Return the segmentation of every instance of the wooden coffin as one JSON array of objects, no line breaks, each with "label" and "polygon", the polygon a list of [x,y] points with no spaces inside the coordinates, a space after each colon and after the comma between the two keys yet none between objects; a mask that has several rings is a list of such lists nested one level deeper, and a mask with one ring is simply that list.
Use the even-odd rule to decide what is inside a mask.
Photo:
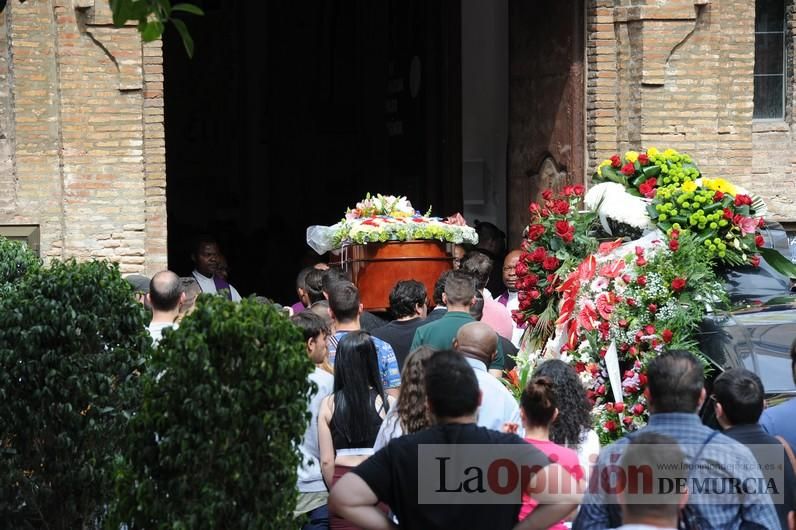
[{"label": "wooden coffin", "polygon": [[438,241],[425,241],[394,242],[360,244],[344,246],[336,257],[332,259],[332,264],[341,266],[351,277],[353,282],[359,289],[361,301],[366,311],[387,311],[389,307],[389,295],[397,281],[414,279],[424,284],[428,293],[429,307],[433,306],[432,297],[435,283],[442,272],[452,269],[453,258],[451,253],[452,245]]}]

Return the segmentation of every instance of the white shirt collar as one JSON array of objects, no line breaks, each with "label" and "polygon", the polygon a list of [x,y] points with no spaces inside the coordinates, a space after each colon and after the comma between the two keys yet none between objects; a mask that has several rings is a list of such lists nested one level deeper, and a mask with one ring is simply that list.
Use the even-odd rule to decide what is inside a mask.
[{"label": "white shirt collar", "polygon": [[487,372],[487,365],[481,361],[468,356],[464,356],[465,359],[471,367],[475,370],[479,370],[483,372]]}]

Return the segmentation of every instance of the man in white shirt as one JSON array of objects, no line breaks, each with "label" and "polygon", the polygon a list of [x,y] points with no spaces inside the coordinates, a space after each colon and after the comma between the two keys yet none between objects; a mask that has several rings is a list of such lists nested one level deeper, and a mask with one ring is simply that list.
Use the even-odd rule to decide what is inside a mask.
[{"label": "man in white shirt", "polygon": [[311,417],[299,448],[302,456],[298,471],[297,487],[299,494],[294,514],[295,518],[305,514],[308,520],[304,527],[306,529],[328,526],[327,489],[321,474],[318,434],[318,416],[322,400],[333,391],[334,377],[327,369],[328,363],[327,335],[329,331],[323,319],[309,310],[291,317],[291,322],[303,332],[306,350],[310,360],[315,364],[315,368],[308,378],[317,385],[317,391],[312,394],[308,403],[308,411]]},{"label": "man in white shirt", "polygon": [[[507,308],[510,313],[519,308],[518,291],[516,287],[516,266],[522,253],[520,250],[513,250],[506,255],[503,263],[502,274],[503,282],[507,289],[495,300]],[[520,327],[512,320],[513,331],[511,341],[514,345],[519,348],[521,339],[526,327]]]},{"label": "man in white shirt", "polygon": [[521,429],[521,423],[519,407],[516,400],[499,379],[489,373],[487,367],[493,360],[497,353],[497,335],[491,327],[481,322],[472,322],[464,325],[459,329],[453,344],[455,350],[463,354],[468,363],[473,368],[483,396],[480,408],[478,412],[478,425],[487,428],[500,431],[506,423],[515,424]]},{"label": "man in white shirt", "polygon": [[225,294],[228,298],[234,302],[241,302],[241,297],[235,288],[226,281],[218,272],[221,256],[218,243],[214,239],[207,237],[200,237],[197,241],[191,256],[195,269],[192,274],[197,281],[203,293],[212,294]]},{"label": "man in white shirt", "polygon": [[185,298],[180,278],[173,272],[167,270],[159,272],[153,276],[150,285],[149,292],[146,296],[148,301],[152,308],[153,316],[148,329],[153,340],[153,344],[157,346],[161,339],[163,329],[170,327],[177,327],[175,321],[179,315],[179,309]]}]

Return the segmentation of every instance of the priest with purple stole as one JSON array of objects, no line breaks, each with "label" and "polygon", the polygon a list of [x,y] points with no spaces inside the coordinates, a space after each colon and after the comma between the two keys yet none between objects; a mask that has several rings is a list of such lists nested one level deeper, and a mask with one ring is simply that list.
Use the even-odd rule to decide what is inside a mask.
[{"label": "priest with purple stole", "polygon": [[203,237],[198,240],[191,257],[195,265],[195,269],[192,274],[197,281],[203,293],[210,294],[218,294],[226,297],[234,302],[241,302],[241,297],[235,288],[226,281],[218,272],[218,268],[220,261],[220,252],[218,243],[212,238]]}]

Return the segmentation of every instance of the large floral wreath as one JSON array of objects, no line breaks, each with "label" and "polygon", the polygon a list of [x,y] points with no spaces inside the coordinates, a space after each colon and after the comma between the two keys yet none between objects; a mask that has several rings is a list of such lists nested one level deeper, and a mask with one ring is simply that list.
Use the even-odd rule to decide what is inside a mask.
[{"label": "large floral wreath", "polygon": [[[644,152],[629,151],[623,156],[615,155],[600,164],[592,180],[597,183],[584,197],[585,212],[574,208],[583,188],[566,187],[560,195],[546,190],[541,203],[530,203],[531,218],[516,271],[520,305],[513,317],[519,323],[528,325],[524,338],[519,373],[510,374],[515,386],[521,385],[538,360],[555,356],[570,362],[578,372],[595,407],[595,428],[605,444],[646,423],[648,413],[644,396],[647,364],[664,348],[687,349],[699,355],[696,333],[706,313],[727,303],[726,294],[716,272],[717,267],[758,266],[762,254],[771,266],[793,275],[793,266],[773,249],[762,248],[765,242],[759,230],[763,225],[764,203],[752,194],[724,180],[703,178],[691,157],[673,150],[648,149]],[[598,247],[598,236],[605,240]]]}]

